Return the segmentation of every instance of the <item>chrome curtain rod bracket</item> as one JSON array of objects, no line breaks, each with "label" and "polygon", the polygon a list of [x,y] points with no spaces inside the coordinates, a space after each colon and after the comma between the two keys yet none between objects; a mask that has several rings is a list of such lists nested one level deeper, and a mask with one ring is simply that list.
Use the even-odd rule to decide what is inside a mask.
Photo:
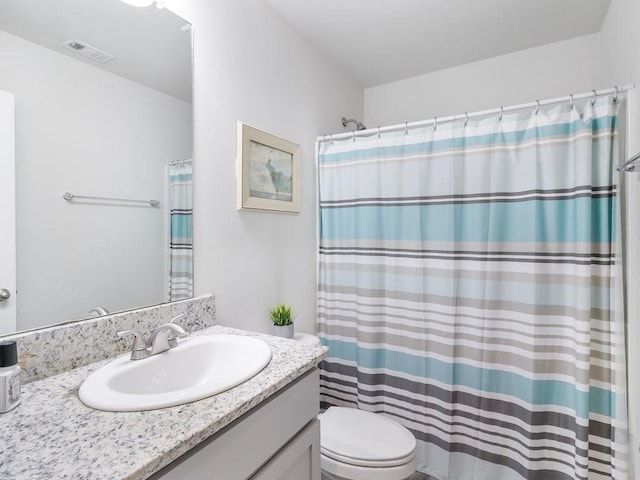
[{"label": "chrome curtain rod bracket", "polygon": [[618,172],[625,171],[634,171],[635,169],[635,165],[631,165],[636,161],[640,160],[640,153],[638,153],[615,167]]},{"label": "chrome curtain rod bracket", "polygon": [[100,200],[107,201],[126,202],[147,204],[153,207],[157,207],[161,204],[159,201],[154,199],[146,200],[127,199],[110,197],[92,196],[76,195],[69,192],[65,192],[62,196],[66,201],[71,201],[75,199],[81,199]]}]

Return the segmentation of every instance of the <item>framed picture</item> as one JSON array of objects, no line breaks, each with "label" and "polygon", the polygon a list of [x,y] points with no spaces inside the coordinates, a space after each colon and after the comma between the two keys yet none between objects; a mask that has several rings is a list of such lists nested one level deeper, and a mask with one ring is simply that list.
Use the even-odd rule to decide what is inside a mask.
[{"label": "framed picture", "polygon": [[238,122],[237,140],[238,144],[237,173],[237,210],[260,210],[290,213],[300,213],[300,175],[299,166],[300,146],[242,123]]}]

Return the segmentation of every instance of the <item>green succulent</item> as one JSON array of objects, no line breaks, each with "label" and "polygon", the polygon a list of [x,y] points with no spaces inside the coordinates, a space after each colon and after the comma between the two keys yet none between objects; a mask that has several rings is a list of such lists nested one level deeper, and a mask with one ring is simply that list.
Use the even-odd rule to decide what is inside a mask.
[{"label": "green succulent", "polygon": [[291,306],[290,306],[285,303],[275,305],[270,312],[270,316],[272,321],[275,326],[285,326],[293,324],[294,314]]}]

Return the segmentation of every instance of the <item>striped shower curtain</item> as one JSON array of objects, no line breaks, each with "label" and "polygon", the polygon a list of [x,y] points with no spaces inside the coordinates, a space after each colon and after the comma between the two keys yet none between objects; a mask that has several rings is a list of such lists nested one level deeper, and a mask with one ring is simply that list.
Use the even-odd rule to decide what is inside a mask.
[{"label": "striped shower curtain", "polygon": [[193,297],[193,230],[192,217],[193,213],[192,202],[192,166],[190,160],[175,162],[169,166],[168,174],[169,188],[170,218],[169,275],[169,301]]},{"label": "striped shower curtain", "polygon": [[382,413],[408,427],[418,439],[418,470],[443,480],[562,480],[627,478],[625,359],[619,249],[617,184],[617,102],[604,96],[592,105],[559,105],[547,111],[521,113],[467,123],[459,122],[385,136],[321,142],[318,146],[319,209],[318,329],[321,340],[331,349],[321,371],[322,406],[345,405]]}]

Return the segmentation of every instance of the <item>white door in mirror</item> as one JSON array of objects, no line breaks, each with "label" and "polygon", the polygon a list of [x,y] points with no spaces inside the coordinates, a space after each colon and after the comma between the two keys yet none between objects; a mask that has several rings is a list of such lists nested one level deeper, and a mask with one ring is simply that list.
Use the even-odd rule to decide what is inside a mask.
[{"label": "white door in mirror", "polygon": [[0,335],[11,333],[16,331],[16,277],[15,198],[15,102],[13,93],[0,91],[0,222]]},{"label": "white door in mirror", "polygon": [[202,399],[225,391],[248,380],[266,367],[271,358],[271,348],[264,342],[256,338],[238,335],[210,335],[184,339],[174,348],[142,360],[131,361],[129,352],[90,374],[80,387],[79,397],[89,407],[109,411],[145,411],[178,405]]}]

